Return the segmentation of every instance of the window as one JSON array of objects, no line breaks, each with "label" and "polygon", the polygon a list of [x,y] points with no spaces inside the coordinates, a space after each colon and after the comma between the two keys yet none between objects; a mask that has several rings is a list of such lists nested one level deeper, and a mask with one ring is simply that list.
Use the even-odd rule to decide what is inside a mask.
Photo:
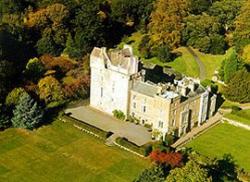
[{"label": "window", "polygon": [[115,91],[115,82],[113,80],[112,87],[112,93],[116,92]]},{"label": "window", "polygon": [[101,87],[101,97],[103,97],[103,87]]},{"label": "window", "polygon": [[175,126],[175,119],[173,119],[172,122],[172,126]]},{"label": "window", "polygon": [[144,107],[142,108],[144,113],[146,112],[146,106],[142,106]]},{"label": "window", "polygon": [[163,128],[163,122],[161,121],[158,122],[158,127],[161,128]]},{"label": "window", "polygon": [[133,108],[136,109],[136,102],[133,102]]}]

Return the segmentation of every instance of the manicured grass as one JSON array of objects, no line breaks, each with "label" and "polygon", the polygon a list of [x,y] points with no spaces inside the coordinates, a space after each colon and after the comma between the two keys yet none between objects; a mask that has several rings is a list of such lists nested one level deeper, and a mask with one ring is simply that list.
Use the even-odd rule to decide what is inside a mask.
[{"label": "manicured grass", "polygon": [[115,147],[108,147],[102,141],[80,131],[73,127],[71,123],[63,123],[59,121],[54,121],[51,125],[45,126],[35,131],[30,131],[19,129],[8,129],[0,133],[0,181],[64,181],[131,181],[144,169],[150,165],[149,161],[138,157],[132,154]]},{"label": "manicured grass", "polygon": [[206,78],[208,79],[212,79],[212,77],[214,74],[215,70],[219,70],[220,67],[222,62],[225,58],[225,56],[228,54],[223,55],[219,55],[205,54],[201,52],[200,53],[197,49],[193,49],[197,56],[198,56],[205,66],[206,72]]},{"label": "manicured grass", "polygon": [[205,133],[203,134],[186,145],[186,147],[190,147],[192,148],[200,153],[209,157],[221,157],[225,154],[231,154],[234,158],[237,164],[242,168],[243,168],[249,172],[250,172],[250,156],[249,158],[250,150],[250,131],[230,125],[226,123],[222,123],[212,128]]},{"label": "manicured grass", "polygon": [[173,68],[177,71],[185,75],[193,77],[199,77],[199,67],[194,58],[188,51],[185,47],[181,47],[177,49],[176,48],[175,52],[179,52],[183,55],[174,60],[173,62],[167,63],[167,65],[172,67]]},{"label": "manicured grass", "polygon": [[233,120],[249,125],[250,125],[250,110],[241,110],[234,113],[231,113],[224,116],[226,117]]}]

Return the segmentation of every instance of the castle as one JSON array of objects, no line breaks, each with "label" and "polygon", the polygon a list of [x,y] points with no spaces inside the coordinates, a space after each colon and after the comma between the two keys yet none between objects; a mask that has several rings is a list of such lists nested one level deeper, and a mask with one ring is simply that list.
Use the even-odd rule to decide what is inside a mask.
[{"label": "castle", "polygon": [[199,126],[207,120],[207,119],[215,114],[216,96],[200,85],[199,81],[193,78],[185,77],[180,80],[173,80],[173,82],[161,83],[156,84],[145,80],[145,70],[139,70],[139,60],[133,54],[132,48],[126,44],[122,50],[113,50],[107,51],[106,48],[94,48],[90,56],[91,79],[90,98],[90,106],[109,114],[112,114],[114,110],[122,111],[127,118],[133,118],[141,124],[144,125],[152,125],[152,132],[156,138],[165,137],[166,134],[172,134],[180,136],[186,133],[196,126]]}]

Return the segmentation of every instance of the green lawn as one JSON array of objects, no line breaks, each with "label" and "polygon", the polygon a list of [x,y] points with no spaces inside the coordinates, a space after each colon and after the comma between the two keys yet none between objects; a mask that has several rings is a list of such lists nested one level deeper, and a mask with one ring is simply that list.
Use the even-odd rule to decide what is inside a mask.
[{"label": "green lawn", "polygon": [[226,117],[233,120],[249,125],[250,125],[250,110],[241,110],[235,113],[231,113],[224,116]]},{"label": "green lawn", "polygon": [[[220,67],[222,62],[228,54],[228,53],[224,55],[219,55],[205,54],[201,52],[200,53],[197,49],[193,49],[197,56],[198,56],[205,66],[206,72],[206,78],[211,80],[213,75],[214,75],[215,70],[219,70]],[[227,51],[229,52],[232,50]]]},{"label": "green lawn", "polygon": [[233,126],[226,123],[222,123],[212,128],[206,132],[186,145],[186,147],[190,147],[202,154],[207,156],[210,157],[222,157],[224,153],[225,154],[231,154],[234,158],[237,164],[242,168],[243,168],[249,172],[250,172],[250,156],[249,158],[250,150],[250,131]]},{"label": "green lawn", "polygon": [[69,123],[63,123],[59,121],[54,121],[51,125],[45,126],[35,131],[28,131],[20,129],[7,129],[6,131],[0,132],[0,181],[64,181],[117,181],[121,182],[126,181],[132,181],[142,170],[150,165],[149,161],[141,158],[115,147],[109,147],[105,145],[103,141],[99,140],[80,131],[75,128]]}]

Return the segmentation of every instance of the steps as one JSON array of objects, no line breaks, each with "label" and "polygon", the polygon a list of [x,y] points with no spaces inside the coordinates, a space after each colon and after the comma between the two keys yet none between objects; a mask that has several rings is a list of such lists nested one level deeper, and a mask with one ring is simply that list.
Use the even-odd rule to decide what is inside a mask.
[{"label": "steps", "polygon": [[105,144],[108,146],[114,146],[114,142],[118,136],[117,134],[112,134],[108,139],[107,137]]}]

